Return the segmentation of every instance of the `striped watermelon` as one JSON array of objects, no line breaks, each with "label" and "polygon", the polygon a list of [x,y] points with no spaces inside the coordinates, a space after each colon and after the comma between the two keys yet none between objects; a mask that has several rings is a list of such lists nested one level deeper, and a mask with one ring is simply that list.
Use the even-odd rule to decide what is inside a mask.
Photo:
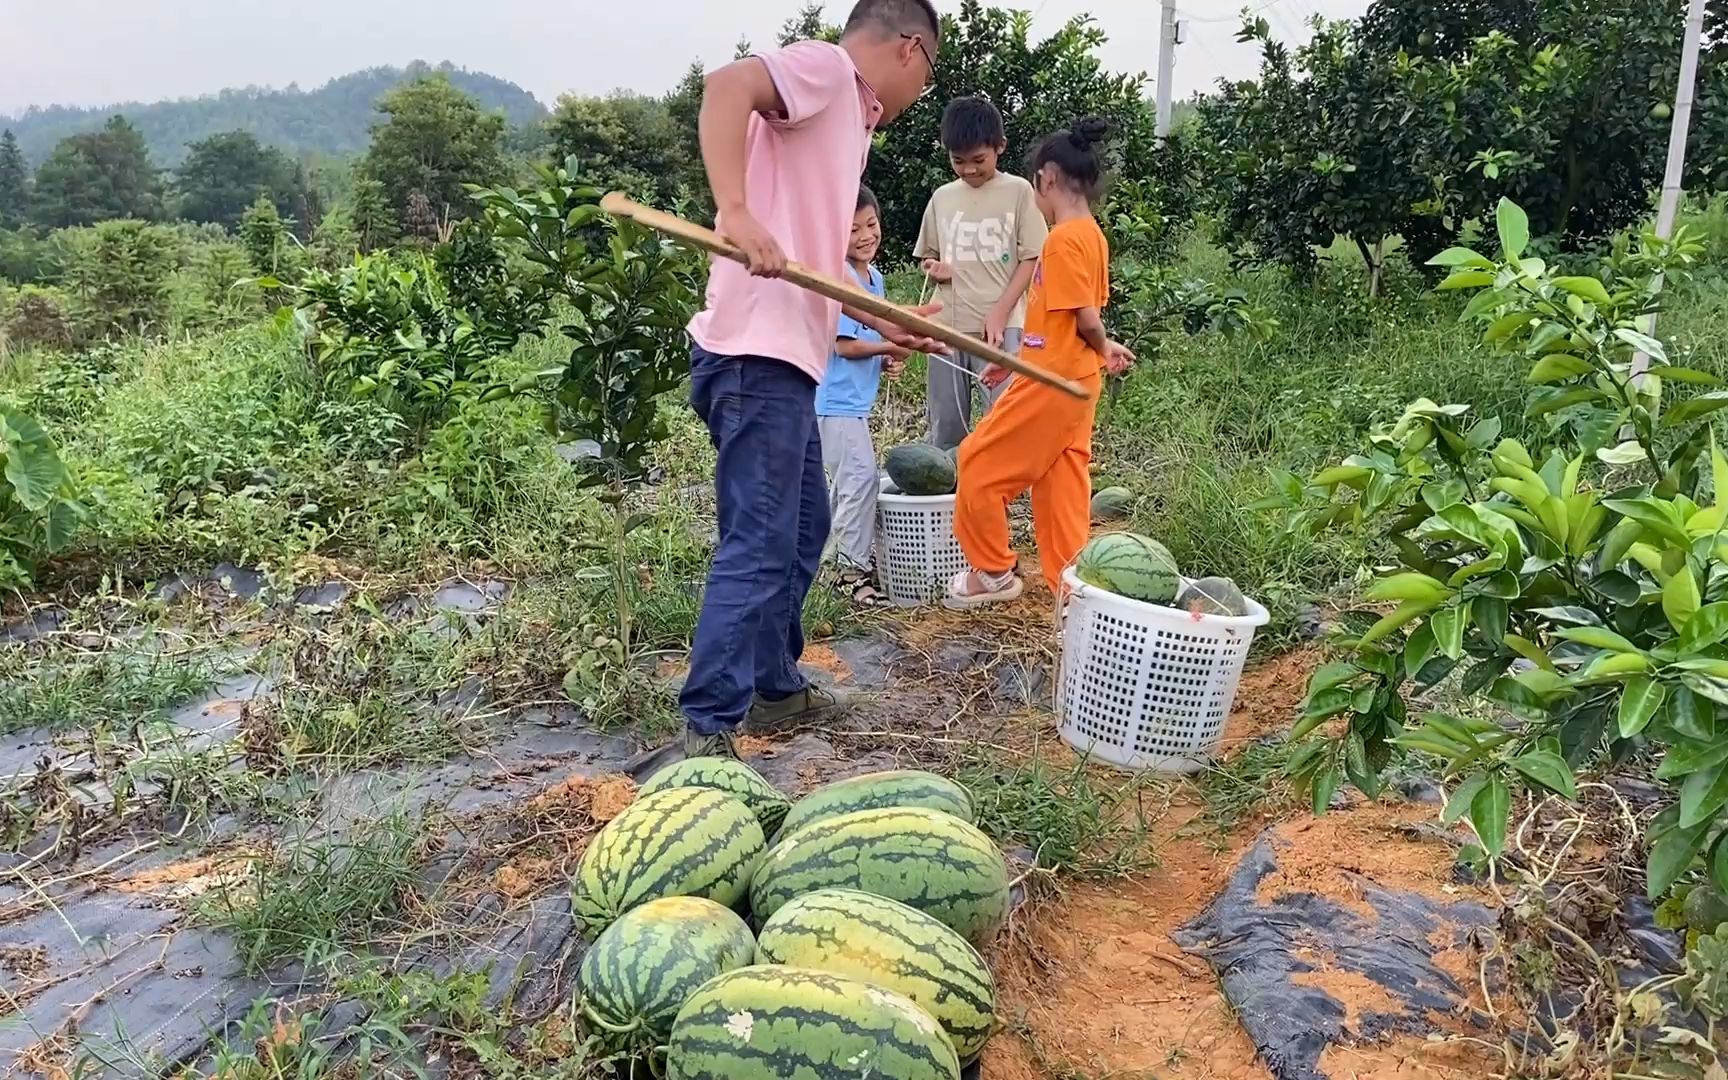
[{"label": "striped watermelon", "polygon": [[758,937],[756,961],[805,968],[854,977],[903,995],[930,1013],[950,1036],[962,1065],[978,1057],[994,1026],[995,987],[988,965],[968,942],[933,917],[901,903],[855,890],[829,889],[806,894],[787,903],[765,922]]},{"label": "striped watermelon", "polygon": [[734,908],[744,897],[765,845],[761,827],[749,808],[734,796],[709,788],[670,788],[638,799],[592,838],[572,881],[572,911],[589,935],[597,934],[626,912],[648,901],[669,896],[700,896]]},{"label": "striped watermelon", "polygon": [[997,932],[1008,911],[1009,890],[1004,857],[992,841],[972,825],[950,815],[922,807],[895,807],[858,811],[806,825],[780,841],[762,861],[751,884],[752,909],[759,920],[766,920],[798,896],[823,888],[850,888],[900,901],[931,915],[973,942],[985,942]]},{"label": "striped watermelon", "polygon": [[708,788],[727,792],[742,800],[754,812],[766,836],[772,835],[785,816],[791,804],[789,799],[753,769],[737,759],[714,757],[698,757],[684,760],[655,772],[640,788],[639,795],[646,795],[676,787]]},{"label": "striped watermelon", "polygon": [[1158,542],[1136,533],[1108,533],[1093,539],[1081,552],[1075,564],[1076,574],[1084,583],[1130,599],[1167,606],[1176,596],[1182,582],[1177,565],[1169,551]]},{"label": "striped watermelon", "polygon": [[734,912],[710,900],[694,897],[669,897],[644,903],[613,922],[584,954],[575,982],[584,1016],[610,1046],[623,1052],[650,1053],[665,1044],[678,1011],[697,989],[718,974],[751,964],[756,946],[747,924]]},{"label": "striped watermelon", "polygon": [[862,775],[825,784],[797,802],[786,816],[777,839],[788,837],[796,830],[814,822],[861,810],[901,806],[919,806],[945,812],[972,824],[976,821],[970,796],[966,789],[953,781],[933,773],[915,770],[893,770]]},{"label": "striped watermelon", "polygon": [[670,1040],[667,1067],[668,1080],[956,1080],[961,1070],[952,1044],[930,1015],[905,997],[857,979],[791,967],[759,966],[738,969],[716,977],[697,991],[677,1017]]}]

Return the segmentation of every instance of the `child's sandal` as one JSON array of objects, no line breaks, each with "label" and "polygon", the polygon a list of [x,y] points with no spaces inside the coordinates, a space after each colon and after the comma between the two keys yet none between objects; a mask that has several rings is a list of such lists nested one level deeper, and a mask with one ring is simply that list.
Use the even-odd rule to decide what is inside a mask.
[{"label": "child's sandal", "polygon": [[836,582],[836,588],[840,591],[848,593],[850,601],[857,606],[872,608],[889,606],[889,600],[879,591],[866,573],[855,571],[841,573]]},{"label": "child's sandal", "polygon": [[1024,592],[1024,582],[1013,570],[997,575],[971,570],[958,573],[950,582],[943,605],[952,610],[967,610],[1018,599]]}]

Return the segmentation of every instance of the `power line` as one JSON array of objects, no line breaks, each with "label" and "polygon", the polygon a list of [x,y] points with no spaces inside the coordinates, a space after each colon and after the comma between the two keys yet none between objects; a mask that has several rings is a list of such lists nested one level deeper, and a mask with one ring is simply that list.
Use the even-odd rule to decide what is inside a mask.
[{"label": "power line", "polygon": [[[1193,23],[1208,24],[1236,22],[1243,16],[1239,14],[1230,16],[1195,16],[1178,8],[1178,13],[1187,21]],[[1285,0],[1266,0],[1248,11],[1250,15],[1259,14]]]}]

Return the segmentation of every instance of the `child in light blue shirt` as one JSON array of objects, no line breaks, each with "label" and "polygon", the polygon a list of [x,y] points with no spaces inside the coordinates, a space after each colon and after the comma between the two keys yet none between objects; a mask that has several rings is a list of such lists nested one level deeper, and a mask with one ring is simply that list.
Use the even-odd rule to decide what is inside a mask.
[{"label": "child in light blue shirt", "polygon": [[[831,545],[839,571],[837,586],[862,605],[880,605],[884,600],[872,581],[879,474],[868,422],[877,397],[882,373],[897,377],[909,352],[886,342],[875,330],[842,315],[836,333],[836,343],[817,393],[815,406],[828,482],[832,521]],[[848,249],[848,269],[857,283],[878,297],[886,295],[883,277],[871,263],[880,245],[881,229],[876,199],[868,187],[861,186]]]}]

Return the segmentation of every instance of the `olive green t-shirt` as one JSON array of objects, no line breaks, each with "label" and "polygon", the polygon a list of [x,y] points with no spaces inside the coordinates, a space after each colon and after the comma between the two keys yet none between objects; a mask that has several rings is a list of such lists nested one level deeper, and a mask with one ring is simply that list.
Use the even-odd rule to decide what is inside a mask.
[{"label": "olive green t-shirt", "polygon": [[[1001,172],[977,189],[958,179],[936,190],[927,206],[915,250],[917,259],[933,258],[951,265],[954,274],[950,283],[938,286],[935,296],[944,306],[939,319],[958,330],[974,334],[982,332],[988,312],[1001,297],[1020,264],[1038,259],[1047,236],[1047,226],[1037,206],[1031,183],[1020,177]],[[1024,327],[1025,303],[1023,296],[1006,324],[1012,328]]]}]

